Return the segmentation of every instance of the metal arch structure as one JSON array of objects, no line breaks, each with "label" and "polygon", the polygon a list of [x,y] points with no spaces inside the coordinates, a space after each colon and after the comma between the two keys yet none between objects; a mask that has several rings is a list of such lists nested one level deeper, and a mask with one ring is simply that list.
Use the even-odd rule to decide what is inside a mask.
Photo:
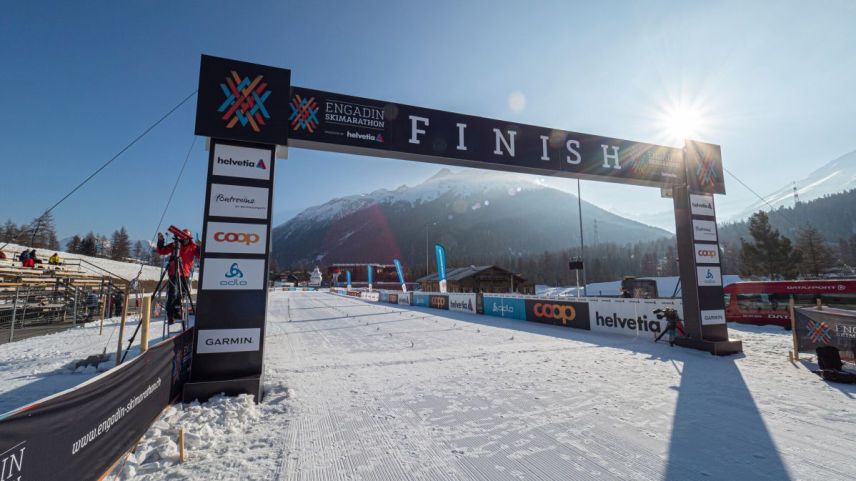
[{"label": "metal arch structure", "polygon": [[210,138],[203,234],[203,261],[201,265],[191,380],[185,386],[184,400],[205,399],[216,393],[262,395],[262,369],[275,158],[285,158],[290,147],[486,169],[657,187],[671,192],[674,204],[686,337],[677,343],[721,355],[742,352],[742,344],[729,339],[725,319],[714,194],[725,194],[720,146],[687,140],[683,149],[499,120],[317,90],[291,85],[291,70],[204,55],[201,59],[195,133]]}]

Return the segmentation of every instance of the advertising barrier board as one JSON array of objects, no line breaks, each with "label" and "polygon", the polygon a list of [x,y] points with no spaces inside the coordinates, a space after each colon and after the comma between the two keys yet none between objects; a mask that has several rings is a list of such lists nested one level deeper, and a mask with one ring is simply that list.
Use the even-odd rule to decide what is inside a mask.
[{"label": "advertising barrier board", "polygon": [[472,293],[449,293],[449,309],[452,310],[477,314],[476,303],[476,294]]},{"label": "advertising barrier board", "polygon": [[523,298],[513,298],[485,295],[484,298],[484,314],[492,316],[522,320],[526,320],[525,303]]},{"label": "advertising barrier board", "polygon": [[679,311],[679,317],[683,318],[682,307],[680,300],[660,299],[647,299],[600,298],[589,300],[590,324],[592,331],[614,334],[649,337],[653,338],[660,334],[666,325],[666,321],[657,319],[653,311],[659,308],[673,308]]},{"label": "advertising barrier board", "polygon": [[536,322],[559,325],[588,330],[590,329],[589,308],[587,302],[563,301],[552,299],[526,299],[524,304],[525,308],[526,320]]}]

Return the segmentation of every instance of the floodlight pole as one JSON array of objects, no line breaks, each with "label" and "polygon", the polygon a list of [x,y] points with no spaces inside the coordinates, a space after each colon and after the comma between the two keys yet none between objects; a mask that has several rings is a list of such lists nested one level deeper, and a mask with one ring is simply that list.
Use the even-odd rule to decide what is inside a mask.
[{"label": "floodlight pole", "polygon": [[[587,297],[586,285],[587,283],[586,278],[586,274],[585,265],[586,263],[584,247],[583,226],[582,218],[581,201],[580,179],[577,177],[578,199],[578,211],[579,217],[580,235],[580,239],[581,257],[583,261],[583,284],[584,296]],[[577,293],[579,293],[579,280],[578,283]]]}]

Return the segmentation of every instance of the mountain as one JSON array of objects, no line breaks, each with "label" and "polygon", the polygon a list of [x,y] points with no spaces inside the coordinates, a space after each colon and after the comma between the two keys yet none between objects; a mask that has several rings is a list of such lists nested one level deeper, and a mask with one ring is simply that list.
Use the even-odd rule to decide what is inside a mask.
[{"label": "mountain", "polygon": [[[856,188],[856,150],[842,156],[828,163],[811,173],[806,177],[795,182],[800,202],[804,202]],[[794,183],[790,183],[764,198],[775,208],[794,206],[793,190]],[[759,210],[769,211],[770,207],[760,200],[737,215],[732,217],[730,221],[742,221]]]},{"label": "mountain", "polygon": [[[506,254],[519,255],[560,250],[579,245],[579,225],[576,196],[545,185],[540,178],[525,175],[483,171],[466,171],[454,173],[444,168],[421,184],[334,199],[322,205],[309,208],[273,230],[272,241],[273,257],[282,268],[341,262],[365,262],[390,263],[396,256],[408,264],[424,265],[427,247],[433,250],[433,243],[440,242],[446,247],[450,261],[479,255]],[[669,232],[618,216],[583,201],[584,235],[587,243],[593,243],[596,228],[598,237],[620,243],[652,240],[672,236]]]}]

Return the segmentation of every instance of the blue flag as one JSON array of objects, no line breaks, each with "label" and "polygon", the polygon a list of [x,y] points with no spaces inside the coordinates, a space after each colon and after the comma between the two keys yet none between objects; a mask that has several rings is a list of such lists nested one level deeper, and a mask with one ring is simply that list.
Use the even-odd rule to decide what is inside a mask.
[{"label": "blue flag", "polygon": [[372,291],[373,277],[373,272],[372,265],[368,263],[367,267],[367,271],[368,289]]},{"label": "blue flag", "polygon": [[402,287],[402,292],[407,292],[406,287],[405,279],[402,265],[400,260],[394,258],[393,262],[394,262],[398,277]]},{"label": "blue flag", "polygon": [[446,265],[445,252],[444,247],[440,244],[435,244],[435,249],[437,265],[438,277],[439,282],[440,292],[444,293],[448,291],[446,291]]},{"label": "blue flag", "polygon": [[350,271],[346,271],[346,284],[347,288],[351,288],[351,273]]}]

